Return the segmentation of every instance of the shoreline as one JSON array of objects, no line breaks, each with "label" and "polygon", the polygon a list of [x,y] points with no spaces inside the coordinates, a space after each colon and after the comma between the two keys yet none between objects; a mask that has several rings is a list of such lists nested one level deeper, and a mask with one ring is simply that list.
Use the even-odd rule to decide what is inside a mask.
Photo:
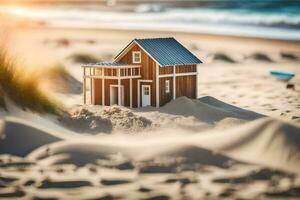
[{"label": "shoreline", "polygon": [[45,29],[46,30],[69,31],[80,31],[89,32],[93,31],[102,32],[115,32],[119,34],[122,34],[119,32],[126,33],[130,33],[130,34],[138,32],[138,35],[142,35],[151,34],[159,35],[160,34],[164,36],[169,36],[171,37],[172,35],[185,36],[187,35],[195,37],[216,38],[222,38],[232,40],[236,40],[253,41],[254,39],[258,42],[266,41],[271,43],[272,41],[273,45],[277,45],[273,42],[275,42],[278,44],[283,43],[285,44],[300,45],[300,40],[294,40],[275,38],[260,37],[250,36],[236,35],[222,34],[204,33],[188,31],[179,31],[173,30],[169,31],[163,30],[156,30],[158,29],[152,30],[153,29],[146,30],[142,28],[130,28],[128,29],[124,28],[110,27],[106,27],[102,28],[98,27],[93,28],[89,27],[79,27],[49,26],[45,25],[47,26],[29,26],[17,27],[17,29],[32,29],[41,30]]}]

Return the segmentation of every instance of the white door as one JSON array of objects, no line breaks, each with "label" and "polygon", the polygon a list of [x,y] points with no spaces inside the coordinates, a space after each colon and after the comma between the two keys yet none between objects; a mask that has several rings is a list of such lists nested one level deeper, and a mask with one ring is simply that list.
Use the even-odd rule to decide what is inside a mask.
[{"label": "white door", "polygon": [[144,107],[150,105],[151,105],[151,94],[150,85],[142,85],[142,107]]},{"label": "white door", "polygon": [[[110,105],[116,105],[114,104],[118,105],[118,86],[116,85],[110,85]],[[125,86],[121,85],[121,105],[124,106],[124,87]]]}]

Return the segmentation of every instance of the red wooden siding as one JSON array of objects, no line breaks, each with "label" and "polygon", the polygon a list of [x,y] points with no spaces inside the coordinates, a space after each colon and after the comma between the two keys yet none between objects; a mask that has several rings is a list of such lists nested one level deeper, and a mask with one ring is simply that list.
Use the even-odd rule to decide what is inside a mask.
[{"label": "red wooden siding", "polygon": [[94,82],[94,104],[97,105],[102,105],[102,80],[100,79],[95,79]]},{"label": "red wooden siding", "polygon": [[181,66],[176,66],[176,73],[183,73],[196,72],[196,65],[179,65]]},{"label": "red wooden siding", "polygon": [[[164,105],[173,99],[173,77],[168,77],[164,78],[160,78],[160,106]],[[166,80],[169,80],[170,84],[170,92],[168,93],[166,93],[166,88],[165,86]]]},{"label": "red wooden siding", "polygon": [[189,98],[196,98],[196,75],[192,76],[187,76],[177,77],[176,80],[176,97],[185,96]]},{"label": "red wooden siding", "polygon": [[[152,80],[152,83],[147,83],[148,85],[151,85],[151,106],[156,106],[156,89],[155,85],[156,77],[156,64],[154,60],[143,50],[137,45],[136,44],[132,46],[132,48],[125,54],[124,54],[120,60],[120,62],[122,62],[130,64],[135,64],[133,63],[132,62],[132,52],[135,51],[140,51],[141,53],[141,64],[140,62],[141,68],[141,80]],[[137,101],[137,79],[133,79],[133,107],[137,107],[138,102]],[[147,84],[145,82],[141,82],[141,84]],[[140,88],[141,90],[141,86],[140,85]]]},{"label": "red wooden siding", "polygon": [[160,75],[167,74],[173,74],[173,66],[165,66],[163,67],[159,67],[159,73]]}]

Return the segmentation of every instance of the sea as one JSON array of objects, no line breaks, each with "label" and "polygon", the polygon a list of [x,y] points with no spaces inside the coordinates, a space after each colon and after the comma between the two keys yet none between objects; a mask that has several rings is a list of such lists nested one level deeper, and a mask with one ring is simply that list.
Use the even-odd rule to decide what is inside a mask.
[{"label": "sea", "polygon": [[34,5],[0,5],[0,23],[1,21],[1,15],[12,15],[24,19],[35,20],[49,26],[62,27],[91,28],[95,29],[100,28],[142,30],[171,31],[216,34],[253,37],[292,40],[300,40],[300,0],[185,0],[187,1],[171,0],[130,0],[82,1],[78,0],[75,2],[72,1],[56,3],[46,3]]}]

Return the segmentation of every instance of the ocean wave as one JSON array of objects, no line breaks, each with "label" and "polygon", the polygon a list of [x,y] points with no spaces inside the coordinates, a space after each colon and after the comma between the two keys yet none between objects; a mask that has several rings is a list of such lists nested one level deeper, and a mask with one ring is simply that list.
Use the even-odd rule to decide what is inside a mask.
[{"label": "ocean wave", "polygon": [[144,8],[136,12],[132,11],[128,12],[120,12],[94,9],[74,8],[65,9],[51,6],[53,7],[31,8],[0,7],[0,14],[7,14],[44,22],[51,24],[61,24],[74,26],[75,25],[83,27],[103,28],[104,26],[128,28],[148,28],[159,29],[163,27],[167,27],[173,30],[177,30],[181,28],[188,28],[192,32],[206,31],[213,32],[217,30],[231,34],[233,30],[238,30],[237,34],[244,34],[250,31],[252,35],[257,33],[258,36],[262,30],[270,32],[262,35],[273,35],[274,29],[277,33],[278,37],[283,38],[298,35],[296,38],[300,38],[300,14],[285,12],[278,13],[252,12],[241,10],[226,10],[202,8],[164,8],[160,7]]},{"label": "ocean wave", "polygon": [[222,11],[218,10],[196,9],[189,10],[181,9],[169,10],[166,14],[169,20],[175,20],[187,22],[215,23],[238,24],[248,24],[258,25],[275,26],[280,25],[278,26],[286,25],[289,27],[299,28],[300,22],[300,14],[298,15],[286,13],[267,14],[265,13],[254,13],[235,11]]},{"label": "ocean wave", "polygon": [[163,10],[163,8],[158,6],[150,7],[147,6],[137,10],[137,12],[119,12],[109,11],[77,9],[65,9],[51,8],[53,9],[46,8],[42,9],[30,8],[0,8],[0,13],[4,13],[33,19],[46,20],[65,20],[74,21],[99,22],[112,22],[110,23],[119,22],[154,22],[185,23],[198,24],[196,23],[207,24],[236,24],[243,25],[241,24],[260,26],[268,26],[288,28],[300,29],[300,14],[280,13],[259,13],[240,11],[221,10],[196,8],[194,9],[180,9],[176,8]]}]

